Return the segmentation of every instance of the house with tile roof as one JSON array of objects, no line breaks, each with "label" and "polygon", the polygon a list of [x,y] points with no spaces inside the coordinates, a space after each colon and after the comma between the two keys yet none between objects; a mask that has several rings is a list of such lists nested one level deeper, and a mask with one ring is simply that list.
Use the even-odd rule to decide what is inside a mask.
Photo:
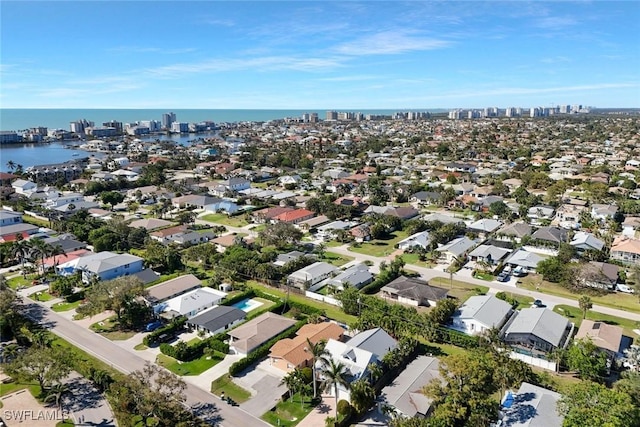
[{"label": "house with tile roof", "polygon": [[272,222],[282,222],[292,224],[297,224],[303,221],[313,218],[316,214],[314,212],[306,209],[300,208],[295,210],[282,213],[278,215],[273,218]]},{"label": "house with tile roof", "polygon": [[619,237],[614,240],[610,250],[610,257],[611,259],[620,261],[626,264],[631,264],[640,265],[640,240],[626,237]]},{"label": "house with tile roof", "polygon": [[327,342],[330,339],[341,341],[345,330],[335,322],[322,322],[315,324],[306,324],[299,330],[294,338],[286,338],[279,341],[271,347],[269,355],[271,365],[286,372],[289,372],[296,368],[310,367],[313,362],[313,357],[309,350],[307,339],[314,345],[321,341]]}]

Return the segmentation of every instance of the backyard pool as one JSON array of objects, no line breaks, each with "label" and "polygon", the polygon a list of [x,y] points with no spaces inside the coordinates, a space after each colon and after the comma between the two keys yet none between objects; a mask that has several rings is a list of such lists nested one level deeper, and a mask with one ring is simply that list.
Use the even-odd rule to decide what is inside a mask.
[{"label": "backyard pool", "polygon": [[263,305],[263,303],[252,299],[245,299],[243,300],[238,302],[232,305],[234,307],[242,310],[246,312],[252,311],[253,310],[262,305]]}]

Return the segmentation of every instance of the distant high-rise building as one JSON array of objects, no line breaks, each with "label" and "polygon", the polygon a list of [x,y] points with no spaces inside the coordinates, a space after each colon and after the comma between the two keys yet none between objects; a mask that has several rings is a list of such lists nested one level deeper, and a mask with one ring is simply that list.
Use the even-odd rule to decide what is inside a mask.
[{"label": "distant high-rise building", "polygon": [[172,112],[168,112],[170,113],[164,113],[162,116],[161,124],[163,129],[170,129],[172,128],[172,124],[176,121],[176,114]]},{"label": "distant high-rise building", "polygon": [[171,126],[171,132],[176,133],[188,133],[189,131],[189,124],[186,122],[173,122]]},{"label": "distant high-rise building", "polygon": [[116,129],[116,133],[121,134],[123,133],[123,123],[115,120],[112,120],[108,122],[104,122],[102,125],[105,127],[111,127],[115,129]]},{"label": "distant high-rise building", "polygon": [[70,131],[73,133],[79,134],[83,134],[85,133],[85,129],[89,127],[94,127],[94,122],[88,121],[85,119],[81,119],[81,120],[70,122]]},{"label": "distant high-rise building", "polygon": [[338,113],[335,111],[327,111],[326,114],[326,120],[329,121],[336,121],[338,118]]},{"label": "distant high-rise building", "polygon": [[310,114],[310,118],[309,119],[311,123],[318,123],[319,120],[318,115],[319,114],[315,113],[316,112]]}]

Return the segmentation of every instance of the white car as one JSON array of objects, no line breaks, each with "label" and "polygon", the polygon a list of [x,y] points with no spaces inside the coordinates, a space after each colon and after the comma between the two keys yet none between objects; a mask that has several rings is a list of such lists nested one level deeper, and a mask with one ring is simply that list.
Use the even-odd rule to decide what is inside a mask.
[{"label": "white car", "polygon": [[631,287],[627,285],[622,284],[618,284],[617,286],[616,284],[616,290],[620,292],[627,293],[633,293],[635,292],[634,288]]}]

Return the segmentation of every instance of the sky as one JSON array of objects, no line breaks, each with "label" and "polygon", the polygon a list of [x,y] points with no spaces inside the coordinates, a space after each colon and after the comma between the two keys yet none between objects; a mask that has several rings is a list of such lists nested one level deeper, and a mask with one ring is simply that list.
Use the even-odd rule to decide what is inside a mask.
[{"label": "sky", "polygon": [[4,108],[89,108],[332,109],[336,110],[519,107],[577,104],[599,107],[640,107],[640,1],[508,1],[332,1],[62,1],[1,0],[0,5],[0,105]]}]

